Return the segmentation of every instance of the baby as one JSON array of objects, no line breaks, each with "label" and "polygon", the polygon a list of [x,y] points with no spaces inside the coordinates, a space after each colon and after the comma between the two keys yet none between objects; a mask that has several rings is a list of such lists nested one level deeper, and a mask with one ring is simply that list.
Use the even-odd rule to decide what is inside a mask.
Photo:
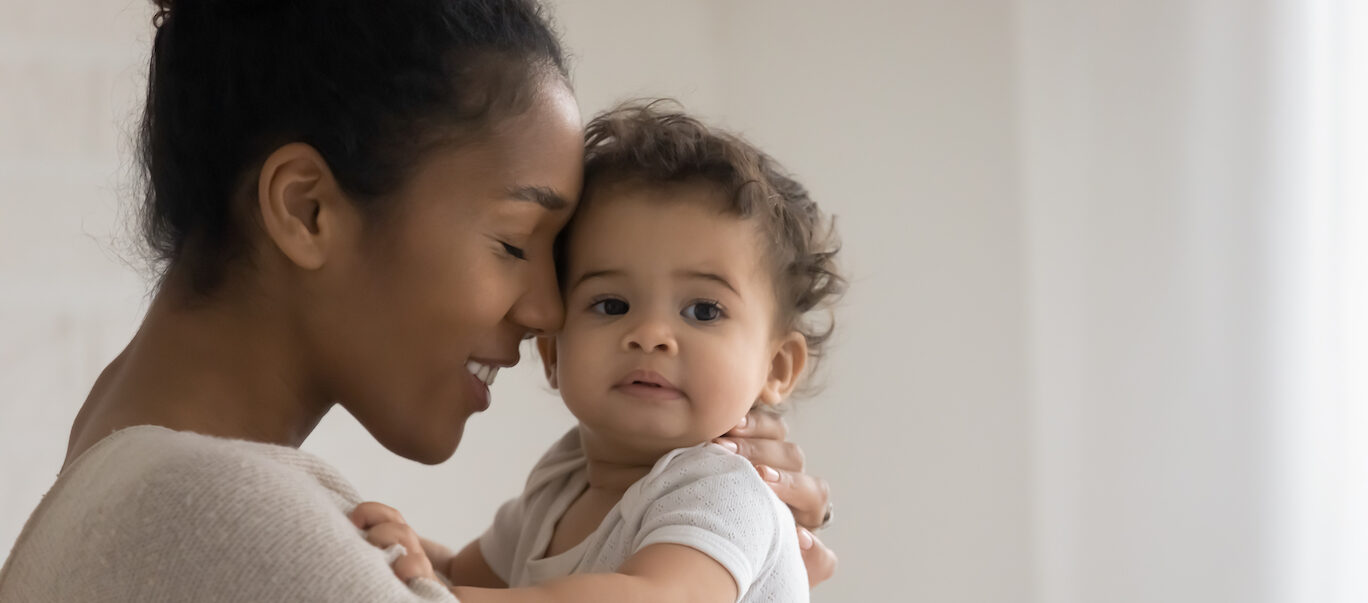
[{"label": "baby", "polygon": [[[584,192],[580,206],[558,242],[559,276],[566,306],[564,330],[536,342],[550,383],[579,422],[534,466],[522,495],[502,505],[486,533],[440,568],[461,601],[808,601],[808,584],[790,513],[746,460],[710,442],[733,427],[757,404],[777,408],[790,396],[831,332],[810,324],[813,311],[825,309],[844,287],[833,262],[836,248],[831,226],[804,189],[765,154],[739,138],[713,130],[658,103],[627,105],[599,116],[588,125]],[[434,573],[422,551],[412,551],[395,565],[402,579]],[[363,525],[381,524],[398,515],[380,505],[362,507]],[[401,540],[383,536],[407,530],[406,526],[372,531],[371,541],[382,547]]]}]

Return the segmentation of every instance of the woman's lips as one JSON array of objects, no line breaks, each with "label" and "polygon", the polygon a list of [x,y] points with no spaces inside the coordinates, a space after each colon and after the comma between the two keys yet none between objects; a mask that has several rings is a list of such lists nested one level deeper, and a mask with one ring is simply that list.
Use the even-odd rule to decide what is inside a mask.
[{"label": "woman's lips", "polygon": [[473,391],[473,399],[476,412],[481,412],[488,409],[490,405],[490,387],[494,382],[496,376],[501,367],[511,366],[517,362],[517,354],[515,349],[511,360],[502,361],[473,358],[469,359],[466,364],[466,369],[469,374]]},{"label": "woman's lips", "polygon": [[477,375],[468,373],[468,380],[473,392],[473,399],[475,412],[482,412],[486,410],[490,407],[490,393],[489,386]]}]

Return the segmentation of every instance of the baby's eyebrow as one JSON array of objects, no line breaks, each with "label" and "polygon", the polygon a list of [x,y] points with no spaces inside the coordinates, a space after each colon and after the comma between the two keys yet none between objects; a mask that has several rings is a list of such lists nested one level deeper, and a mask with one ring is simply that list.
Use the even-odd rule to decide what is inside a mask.
[{"label": "baby's eyebrow", "polygon": [[[677,270],[673,274],[676,278],[699,279],[717,283],[723,286],[739,297],[742,297],[739,292],[726,278],[719,274],[711,272],[696,270]],[[605,269],[586,272],[578,277],[568,289],[572,291],[588,280],[598,278],[625,277],[625,271],[618,269]]]},{"label": "baby's eyebrow", "polygon": [[569,289],[573,290],[586,281],[595,278],[621,277],[625,275],[625,271],[614,269],[606,269],[587,272],[577,278]]},{"label": "baby's eyebrow", "polygon": [[739,297],[740,293],[727,279],[719,274],[710,272],[693,270],[680,270],[675,272],[675,276],[679,277],[712,281],[720,284]]}]

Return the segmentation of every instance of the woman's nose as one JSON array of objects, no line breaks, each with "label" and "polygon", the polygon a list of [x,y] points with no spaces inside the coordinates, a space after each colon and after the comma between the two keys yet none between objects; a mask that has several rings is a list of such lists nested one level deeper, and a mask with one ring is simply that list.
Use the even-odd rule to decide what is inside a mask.
[{"label": "woman's nose", "polygon": [[542,269],[531,271],[528,277],[530,281],[526,292],[515,304],[509,313],[509,318],[529,332],[539,335],[555,333],[560,330],[564,317],[564,308],[553,263],[548,262]]}]

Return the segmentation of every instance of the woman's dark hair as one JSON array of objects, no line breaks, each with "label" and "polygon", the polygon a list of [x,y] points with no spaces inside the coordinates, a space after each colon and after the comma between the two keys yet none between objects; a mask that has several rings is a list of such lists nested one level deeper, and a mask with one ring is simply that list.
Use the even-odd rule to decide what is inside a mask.
[{"label": "woman's dark hair", "polygon": [[383,217],[382,197],[400,186],[421,155],[435,146],[481,132],[497,120],[526,110],[533,88],[549,74],[567,75],[559,40],[536,0],[156,0],[155,36],[150,63],[146,105],[140,132],[140,158],[147,180],[141,222],[145,238],[164,275],[173,268],[187,276],[195,294],[208,294],[221,282],[228,266],[244,254],[249,213],[234,207],[236,200],[254,197],[255,175],[265,157],[285,143],[303,142],[318,150],[342,188],[372,217]]},{"label": "woman's dark hair", "polygon": [[[831,311],[847,285],[835,260],[840,246],[832,219],[823,213],[806,189],[774,159],[739,136],[713,128],[682,112],[672,100],[659,99],[630,101],[596,116],[586,128],[585,174],[580,210],[593,204],[608,187],[619,184],[654,186],[701,182],[719,186],[727,212],[743,219],[757,219],[771,261],[782,326],[804,334],[814,367],[824,353],[835,326]],[[565,269],[565,251],[574,228],[574,218],[557,241],[560,271]],[[826,320],[813,320],[821,314]]]}]

